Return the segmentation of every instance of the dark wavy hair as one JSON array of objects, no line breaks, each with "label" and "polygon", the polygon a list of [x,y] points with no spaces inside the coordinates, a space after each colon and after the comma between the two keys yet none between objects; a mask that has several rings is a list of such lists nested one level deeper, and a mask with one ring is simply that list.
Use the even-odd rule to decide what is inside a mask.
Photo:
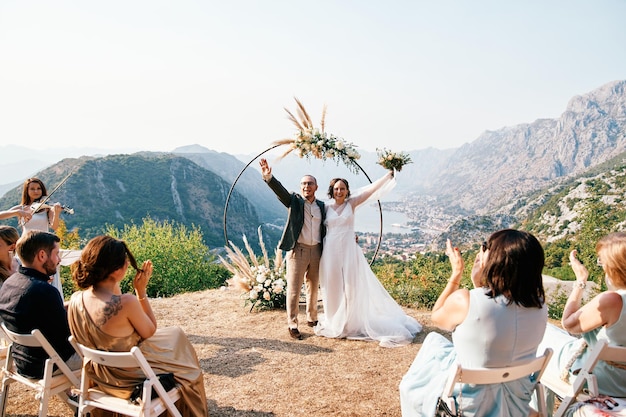
[{"label": "dark wavy hair", "polygon": [[328,195],[330,199],[334,198],[334,195],[333,190],[334,186],[337,182],[341,181],[345,184],[347,191],[346,199],[347,198],[351,196],[349,184],[347,180],[343,178],[335,178],[330,181],[330,184],[328,190]]},{"label": "dark wavy hair", "polygon": [[[0,239],[2,239],[7,246],[15,245],[19,238],[19,234],[17,230],[13,227],[6,225],[0,225]],[[6,266],[0,263],[0,282],[4,282],[10,275],[10,271],[11,265]]]},{"label": "dark wavy hair", "polygon": [[489,254],[485,265],[482,270],[482,281],[489,290],[489,294],[492,298],[502,294],[509,299],[509,304],[515,303],[524,307],[534,307],[541,308],[545,301],[545,296],[542,279],[542,272],[545,260],[543,248],[537,239],[528,232],[511,229],[505,229],[492,233],[487,242],[487,247]]},{"label": "dark wavy hair", "polygon": [[108,278],[110,274],[124,266],[127,258],[134,270],[141,271],[134,257],[128,248],[125,242],[106,235],[101,235],[90,240],[82,251],[80,259],[71,265],[71,271],[73,279],[79,288],[86,289]]},{"label": "dark wavy hair", "polygon": [[47,191],[45,186],[43,182],[38,178],[32,177],[34,178],[28,178],[24,183],[23,187],[21,205],[29,205],[35,202],[31,201],[28,192],[28,186],[32,183],[38,183],[41,187],[42,192],[42,196],[47,196]]}]

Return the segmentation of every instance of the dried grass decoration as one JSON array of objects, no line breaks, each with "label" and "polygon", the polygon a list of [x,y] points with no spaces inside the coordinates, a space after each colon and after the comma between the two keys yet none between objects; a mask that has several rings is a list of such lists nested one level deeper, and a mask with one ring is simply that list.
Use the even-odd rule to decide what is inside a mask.
[{"label": "dried grass decoration", "polygon": [[284,309],[286,305],[285,261],[281,251],[277,246],[274,259],[270,260],[263,241],[261,226],[258,230],[259,243],[264,257],[260,263],[249,244],[244,234],[243,241],[249,256],[247,257],[233,242],[229,241],[231,248],[226,247],[228,261],[219,255],[220,262],[234,275],[227,281],[228,286],[243,291],[244,305],[251,304],[250,312],[254,307],[259,310],[274,309]]},{"label": "dried grass decoration", "polygon": [[360,168],[356,162],[360,157],[355,145],[324,131],[325,125],[326,106],[324,106],[320,125],[320,129],[314,127],[309,115],[300,101],[296,97],[298,119],[292,112],[285,108],[288,114],[290,119],[298,129],[294,139],[284,139],[273,142],[273,145],[290,145],[288,150],[278,158],[281,159],[293,151],[296,150],[300,158],[306,157],[308,160],[312,157],[325,161],[330,158],[338,163],[343,162],[351,172],[358,173]]},{"label": "dried grass decoration", "polygon": [[389,150],[385,148],[381,149],[376,148],[376,152],[377,150],[378,159],[377,163],[386,169],[391,170],[401,171],[402,167],[412,162],[412,161],[408,153],[402,152],[397,153]]}]

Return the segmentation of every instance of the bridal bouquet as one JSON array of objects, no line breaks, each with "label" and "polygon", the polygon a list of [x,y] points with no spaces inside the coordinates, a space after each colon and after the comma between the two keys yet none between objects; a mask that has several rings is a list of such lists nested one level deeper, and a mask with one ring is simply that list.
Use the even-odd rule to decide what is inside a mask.
[{"label": "bridal bouquet", "polygon": [[260,310],[265,309],[272,309],[285,308],[286,302],[286,287],[284,261],[281,250],[277,247],[273,262],[269,257],[263,242],[261,227],[258,228],[259,242],[263,255],[262,263],[257,258],[244,235],[243,240],[249,256],[248,258],[236,245],[229,241],[231,248],[226,247],[228,260],[218,256],[221,262],[234,276],[226,282],[229,286],[242,291],[242,296],[245,300],[244,305],[251,304],[251,309],[256,308]]},{"label": "bridal bouquet", "polygon": [[321,123],[321,129],[314,128],[310,118],[300,101],[296,99],[299,119],[294,116],[288,109],[285,109],[289,116],[289,119],[294,123],[298,130],[294,139],[285,139],[273,142],[277,145],[290,144],[289,150],[284,153],[281,158],[295,150],[298,152],[298,156],[309,158],[313,157],[324,160],[331,159],[336,161],[337,163],[342,162],[353,172],[358,172],[359,168],[356,162],[360,157],[355,145],[324,131],[326,110],[324,107]]},{"label": "bridal bouquet", "polygon": [[379,149],[377,148],[378,159],[377,164],[382,165],[385,169],[392,170],[401,171],[402,167],[412,162],[409,154],[402,152],[398,153],[385,149],[387,148]]}]

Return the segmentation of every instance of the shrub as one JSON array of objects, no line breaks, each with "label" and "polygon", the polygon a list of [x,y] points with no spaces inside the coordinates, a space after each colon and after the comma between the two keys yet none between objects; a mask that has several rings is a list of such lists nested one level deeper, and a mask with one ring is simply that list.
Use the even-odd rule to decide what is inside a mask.
[{"label": "shrub", "polygon": [[[79,235],[78,229],[73,229],[72,231],[68,231],[65,221],[62,218],[59,222],[59,226],[55,232],[57,236],[61,239],[60,246],[63,249],[70,249],[77,250],[81,248],[81,239]],[[78,288],[74,283],[71,274],[69,266],[60,266],[59,270],[63,291],[64,299],[68,299]]]},{"label": "shrub", "polygon": [[562,288],[559,285],[555,290],[551,297],[547,301],[548,313],[548,317],[552,319],[559,320],[562,318],[562,314],[566,303],[568,298],[568,293]]},{"label": "shrub", "polygon": [[[391,261],[385,261],[374,265],[373,270],[385,288],[398,303],[405,306],[428,309],[432,308],[448,281],[451,271],[448,257],[442,253],[433,253],[421,254],[417,253],[415,259],[409,262]],[[466,268],[463,275],[462,286],[471,288],[471,283],[469,277],[475,253],[463,254]]]},{"label": "shrub", "polygon": [[[221,287],[229,276],[228,271],[219,265],[213,256],[209,254],[209,249],[203,242],[203,237],[201,231],[195,227],[190,230],[183,225],[176,225],[172,222],[166,221],[159,223],[148,217],[143,219],[143,225],[126,225],[120,230],[108,225],[105,233],[115,238],[124,240],[139,263],[149,259],[153,261],[154,269],[153,275],[148,284],[147,292],[149,297],[170,296],[181,293]],[[122,292],[129,292],[133,291],[132,282],[135,272],[130,268],[121,284]]]}]

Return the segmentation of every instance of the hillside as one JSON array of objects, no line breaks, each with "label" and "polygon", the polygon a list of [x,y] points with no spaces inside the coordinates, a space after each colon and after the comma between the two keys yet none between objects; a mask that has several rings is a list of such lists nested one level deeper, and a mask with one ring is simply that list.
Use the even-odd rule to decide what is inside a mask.
[{"label": "hillside", "polygon": [[[131,223],[139,224],[148,216],[158,221],[174,221],[190,227],[195,225],[202,230],[206,242],[211,248],[224,246],[223,216],[225,203],[231,184],[214,173],[203,168],[186,158],[169,154],[163,155],[136,154],[108,156],[101,158],[66,159],[37,174],[46,184],[50,192],[72,169],[73,174],[51,199],[73,208],[76,214],[63,216],[69,229],[78,228],[81,237],[88,238],[102,232],[107,224],[120,228]],[[256,209],[240,192],[234,191],[231,196],[228,215],[228,235],[238,243],[242,234],[255,235],[260,222]],[[0,207],[9,207],[20,201],[21,187],[17,187],[0,198]]]},{"label": "hillside", "polygon": [[263,222],[275,222],[286,218],[286,212],[284,207],[275,196],[273,192],[266,186],[261,177],[260,172],[253,167],[247,167],[240,160],[229,154],[221,152],[216,152],[200,146],[187,147],[174,149],[172,153],[186,158],[217,175],[232,186],[236,182],[234,190],[245,196],[249,201],[255,205],[259,218]]},{"label": "hillside", "polygon": [[484,214],[494,210],[533,190],[544,188],[560,178],[579,174],[626,151],[626,81],[614,81],[588,93],[571,99],[562,115],[557,119],[541,119],[529,124],[522,124],[493,131],[487,131],[474,141],[461,147],[452,155],[436,178],[437,189],[431,189],[441,203],[455,206],[459,209]]},{"label": "hillside", "polygon": [[603,170],[597,167],[582,175],[543,191],[534,193],[518,211],[518,217],[523,218],[522,224],[524,228],[534,232],[548,242],[569,238],[579,233],[586,223],[593,223],[593,227],[599,229],[604,233],[626,229],[626,152],[614,160],[612,166],[603,166]]},{"label": "hillside", "polygon": [[[430,148],[409,152],[414,163],[406,166],[398,176],[398,187],[387,201],[396,201],[388,208],[405,213],[412,221],[412,226],[421,230],[421,238],[440,248],[446,237],[457,238],[459,242],[470,243],[483,239],[494,229],[520,224],[539,202],[532,200],[532,193],[542,193],[610,162],[626,151],[626,80],[611,82],[585,94],[571,98],[560,117],[553,119],[542,119],[483,133],[477,139],[458,148],[444,151]],[[297,158],[285,158],[275,167],[281,179],[298,177],[304,170],[311,171],[322,182],[337,172],[357,186],[365,183],[362,174],[353,176],[331,166],[318,169],[316,164],[308,164]],[[376,178],[381,171],[375,163],[375,154],[363,152],[359,163],[371,177]],[[528,202],[532,207],[522,209]]]},{"label": "hillside", "polygon": [[[577,178],[608,167],[612,168],[626,150],[626,80],[609,82],[597,89],[571,99],[560,117],[535,121],[485,132],[475,140],[457,149],[441,150],[431,148],[408,151],[414,163],[406,166],[398,176],[398,186],[385,200],[389,210],[401,211],[411,219],[411,226],[420,230],[419,239],[438,247],[448,237],[457,237],[459,242],[474,243],[495,229],[520,224],[536,227],[539,232],[562,237],[564,230],[574,230],[575,226],[560,221],[559,226],[543,225],[547,220],[525,220],[556,191]],[[73,176],[57,197],[78,210],[75,219],[65,216],[69,226],[78,226],[91,234],[105,222],[121,224],[129,219],[137,221],[144,215],[202,225],[209,242],[222,244],[223,204],[233,183],[237,179],[229,209],[228,236],[237,239],[244,230],[248,234],[260,224],[268,225],[267,238],[276,243],[286,212],[262,181],[253,154],[239,160],[233,156],[192,145],[174,150],[174,155],[145,153],[114,157],[120,163],[108,165],[109,158],[80,158],[82,165],[96,164],[94,173],[78,190],[66,194],[78,173]],[[284,149],[265,154],[276,174],[288,190],[297,190],[299,179],[304,173],[316,175],[320,186],[318,197],[325,198],[325,186],[332,177],[347,177],[353,190],[369,183],[363,172],[355,174],[331,162],[309,161],[290,155],[280,160],[276,158]],[[363,151],[359,164],[372,181],[385,173],[376,163],[376,153]],[[49,186],[55,185],[69,170],[67,159],[42,171],[41,175]],[[126,192],[113,180],[118,178],[125,190],[137,181],[133,207],[108,200]],[[19,200],[15,189],[0,199],[0,208],[10,207]],[[130,163],[135,156],[154,161],[179,161],[174,163]],[[248,200],[241,204],[241,212],[231,213],[231,209],[242,195]],[[95,172],[108,167],[105,176],[99,177]],[[183,159],[197,168],[189,169]],[[205,204],[204,197],[214,199]]]}]

